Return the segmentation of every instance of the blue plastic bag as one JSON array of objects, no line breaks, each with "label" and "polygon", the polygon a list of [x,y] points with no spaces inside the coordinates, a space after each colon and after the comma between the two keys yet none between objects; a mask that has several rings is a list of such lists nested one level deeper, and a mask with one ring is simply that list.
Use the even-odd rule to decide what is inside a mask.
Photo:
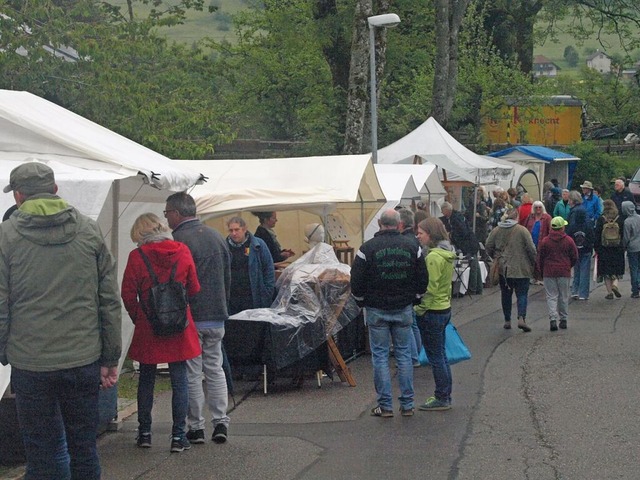
[{"label": "blue plastic bag", "polygon": [[[454,325],[450,321],[445,328],[445,350],[449,365],[451,365],[471,358],[471,353],[463,341]],[[428,365],[429,361],[423,346],[420,352],[419,357],[419,361],[422,366]]]}]

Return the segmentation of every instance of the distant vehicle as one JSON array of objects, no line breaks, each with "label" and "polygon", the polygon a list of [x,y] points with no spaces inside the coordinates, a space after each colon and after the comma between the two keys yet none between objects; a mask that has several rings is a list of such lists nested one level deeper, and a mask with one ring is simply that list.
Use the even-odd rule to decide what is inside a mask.
[{"label": "distant vehicle", "polygon": [[636,206],[636,211],[640,214],[640,168],[638,168],[629,182],[629,189],[633,195]]}]

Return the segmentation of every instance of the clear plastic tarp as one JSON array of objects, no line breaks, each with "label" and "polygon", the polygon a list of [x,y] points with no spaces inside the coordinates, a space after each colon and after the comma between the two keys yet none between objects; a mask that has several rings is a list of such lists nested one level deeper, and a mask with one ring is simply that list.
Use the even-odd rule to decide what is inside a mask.
[{"label": "clear plastic tarp", "polygon": [[[266,338],[261,339],[262,346],[261,361],[279,369],[289,366],[313,352],[327,340],[328,336],[336,334],[358,316],[360,310],[350,294],[350,266],[339,262],[332,247],[328,244],[320,243],[285,269],[277,280],[278,295],[270,308],[253,309],[240,312],[230,317],[231,322],[240,321],[244,323],[243,327],[255,330],[263,328]],[[255,328],[249,322],[258,322],[263,325],[255,324]]]}]

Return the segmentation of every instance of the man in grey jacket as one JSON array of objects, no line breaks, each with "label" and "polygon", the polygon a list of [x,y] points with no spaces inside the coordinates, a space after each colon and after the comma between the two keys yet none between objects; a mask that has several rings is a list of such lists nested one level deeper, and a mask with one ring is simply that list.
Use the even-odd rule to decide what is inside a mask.
[{"label": "man in grey jacket", "polygon": [[630,297],[635,298],[640,298],[640,216],[636,212],[634,203],[630,201],[624,201],[622,204],[622,214],[626,217],[624,222],[622,243],[627,253],[630,274],[631,288],[632,292]]},{"label": "man in grey jacket", "polygon": [[96,446],[99,386],[110,388],[117,380],[117,367],[121,352],[121,309],[114,261],[106,246],[96,222],[81,214],[58,196],[53,171],[44,164],[30,161],[17,167],[10,173],[10,184],[3,189],[5,193],[12,191],[18,208],[0,227],[0,363],[12,365],[11,383],[16,395],[16,406],[27,459],[26,478],[100,479],[100,468]]},{"label": "man in grey jacket", "polygon": [[202,223],[196,216],[196,207],[194,199],[186,193],[176,193],[167,198],[164,214],[173,233],[174,240],[187,244],[192,254],[201,288],[200,292],[190,299],[190,307],[199,336],[203,354],[186,362],[189,386],[189,411],[187,421],[189,430],[186,435],[191,443],[202,444],[205,440],[204,432],[205,420],[203,414],[205,399],[202,378],[204,374],[207,391],[206,399],[212,415],[213,430],[212,441],[219,443],[226,442],[230,420],[227,415],[228,399],[227,381],[222,367],[223,363],[222,342],[225,332],[225,322],[228,318],[228,307],[231,281],[230,264],[230,254],[224,239],[218,232]]}]

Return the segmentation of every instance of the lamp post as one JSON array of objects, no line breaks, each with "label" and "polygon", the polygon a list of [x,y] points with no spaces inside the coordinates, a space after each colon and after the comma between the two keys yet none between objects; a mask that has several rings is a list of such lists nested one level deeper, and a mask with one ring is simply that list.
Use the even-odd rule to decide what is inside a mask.
[{"label": "lamp post", "polygon": [[376,27],[394,27],[400,23],[400,17],[396,14],[391,13],[368,17],[370,44],[370,91],[371,129],[372,151],[372,163],[377,164],[377,108],[376,75],[375,44],[375,40],[374,31]]}]

